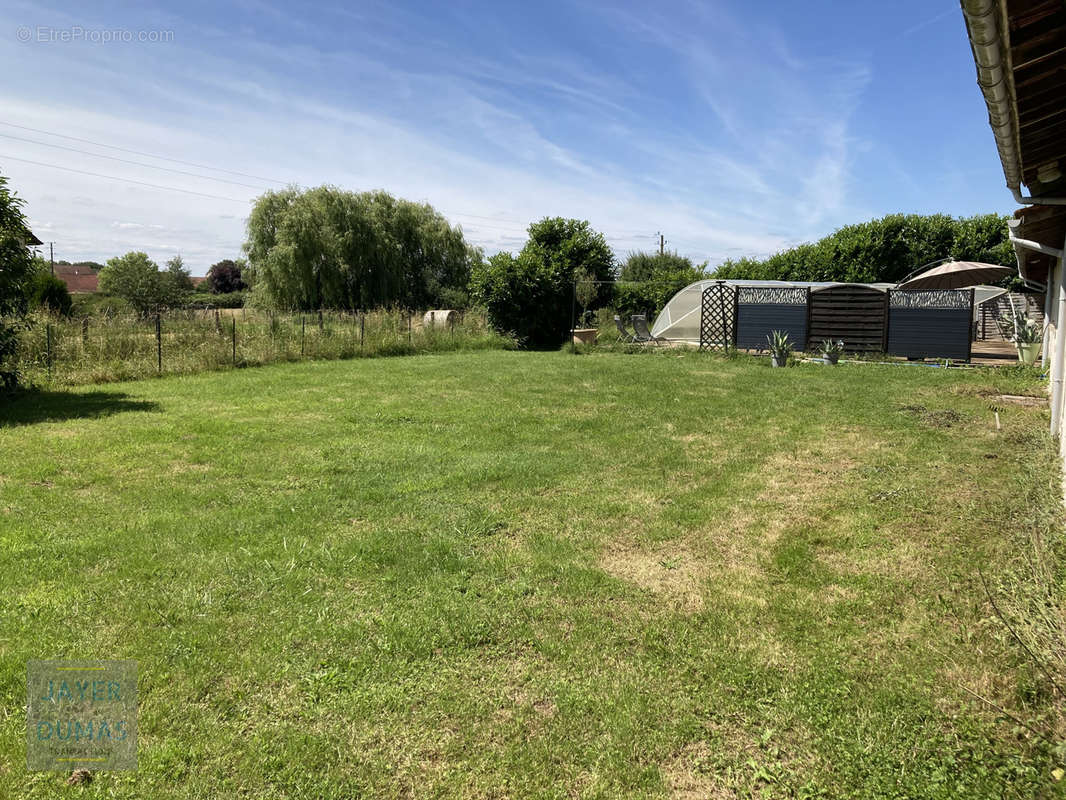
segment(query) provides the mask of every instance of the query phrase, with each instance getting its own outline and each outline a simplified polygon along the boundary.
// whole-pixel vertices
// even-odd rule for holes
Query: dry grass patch
[[[707,564],[684,543],[672,542],[652,548],[616,543],[609,546],[600,561],[601,568],[613,576],[634,584],[657,595],[673,609],[687,613],[696,613],[704,608],[703,585],[708,572]]]
[[[715,773],[707,768],[713,762],[714,754],[707,742],[701,741],[687,745],[670,761],[660,766],[660,772],[670,792],[670,797],[676,800],[713,800],[742,797],[739,792],[724,785]]]

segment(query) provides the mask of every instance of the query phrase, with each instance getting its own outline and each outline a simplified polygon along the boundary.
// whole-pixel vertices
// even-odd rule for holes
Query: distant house
[[[54,268],[55,276],[63,281],[69,293],[91,293],[98,291],[98,272],[95,268],[82,264],[56,264]]]
[[[56,277],[63,281],[69,293],[92,293],[98,291],[98,283],[99,269],[85,263],[70,264],[64,263],[54,265],[54,273]],[[206,280],[205,276],[191,277],[194,288],[199,289]]]

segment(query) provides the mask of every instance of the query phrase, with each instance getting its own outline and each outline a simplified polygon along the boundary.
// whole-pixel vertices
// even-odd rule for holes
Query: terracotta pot
[[[582,329],[573,329],[573,340],[575,344],[593,344],[597,341],[598,333],[598,328],[586,328]]]

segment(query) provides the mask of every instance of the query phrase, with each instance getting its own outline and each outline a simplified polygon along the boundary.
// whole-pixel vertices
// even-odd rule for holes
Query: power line
[[[5,159],[89,176],[119,181],[167,191],[174,191],[206,198],[224,200],[246,204],[251,201],[211,194],[135,180],[116,176],[103,174],[25,159],[0,154],[0,159]]]
[[[195,163],[173,158],[98,142],[68,135],[8,122],[0,121],[0,125],[6,126],[65,139],[118,151],[200,168],[277,184],[286,185],[290,182],[226,169],[209,165]]]
[[[145,152],[0,120],[0,125],[150,158],[281,185],[288,185],[289,182]],[[115,157],[74,148],[0,133],[5,138],[152,169],[264,191],[266,187],[257,186]],[[166,191],[175,191],[201,197],[246,203],[246,200],[200,192],[66,167],[9,156],[4,156],[12,160],[89,176],[119,181]],[[494,216],[488,216],[455,211],[448,216],[463,217],[519,226],[524,233],[530,222]],[[647,238],[648,234],[632,232],[603,233],[607,239],[628,240]],[[491,228],[507,232],[518,232],[509,227],[472,223],[471,228]],[[665,241],[661,234],[656,234],[660,241],[660,253],[665,245]]]
[[[19,137],[8,134],[0,133],[0,137],[37,145],[54,148],[117,162],[139,166],[228,184],[265,191],[268,187],[254,185],[171,168],[110,156],[76,148]]]

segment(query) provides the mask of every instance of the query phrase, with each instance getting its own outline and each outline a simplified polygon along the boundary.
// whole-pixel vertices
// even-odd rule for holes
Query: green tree
[[[471,281],[471,291],[475,298],[486,306],[492,324],[498,330],[515,335],[522,344],[532,347],[554,347],[564,341],[570,326],[576,279],[610,282],[614,274],[614,257],[603,235],[591,229],[587,221],[555,217],[542,219],[528,227],[529,239],[517,257],[507,253],[498,253],[485,263],[475,266]]]
[[[126,299],[140,314],[145,315],[159,310],[173,300],[170,290],[159,270],[158,265],[143,252],[132,251],[122,256],[110,259],[99,274],[99,291]]]
[[[715,277],[742,279],[770,279],[803,281],[898,282],[919,268],[945,257],[1014,266],[1013,252],[1007,234],[1006,217],[994,214],[955,218],[945,215],[894,214],[867,222],[845,226],[814,243],[805,243],[762,259],[746,258],[726,261],[715,271]]]
[[[697,266],[688,258],[674,252],[656,253],[634,252],[629,254],[619,273],[619,281],[615,288],[614,307],[622,315],[643,313],[653,318],[676,293],[688,285],[706,277],[706,264]]]
[[[243,260],[224,259],[212,265],[208,271],[205,282],[209,292],[216,294],[228,294],[233,292],[242,291],[247,288],[242,276]]]
[[[27,246],[31,236],[27,226],[23,210],[24,201],[8,188],[8,179],[0,174],[0,390],[9,391],[15,388],[18,382],[17,356],[18,332],[25,324],[24,319],[27,308],[27,285],[33,274],[33,259]]]
[[[397,199],[385,192],[352,193],[328,186],[303,191],[293,188],[264,194],[257,200],[249,219],[245,251],[248,257],[247,277],[259,302],[278,308],[314,309],[323,307],[358,309],[386,306],[436,307],[466,287],[472,264],[481,260],[480,252],[466,243],[461,232],[430,206]]]
[[[191,273],[184,265],[182,257],[178,254],[166,261],[166,269],[160,276],[162,291],[168,305],[177,305],[186,299],[194,290],[194,284],[191,278]]]

